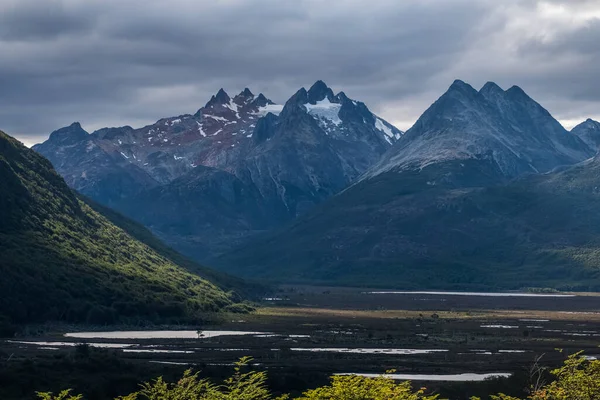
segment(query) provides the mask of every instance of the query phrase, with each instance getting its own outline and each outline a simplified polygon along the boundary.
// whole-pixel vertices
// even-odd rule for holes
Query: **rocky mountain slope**
[[[70,186],[99,202],[114,208],[141,222],[177,248],[200,259],[210,253],[221,252],[245,237],[280,225],[311,209],[314,205],[342,190],[375,163],[401,137],[402,132],[372,113],[363,103],[350,99],[342,92],[336,94],[320,80],[308,90],[302,88],[283,105],[276,105],[262,94],[255,96],[247,89],[231,99],[222,89],[194,114],[162,119],[155,124],[138,129],[127,127],[102,129],[89,135],[77,124],[54,132],[47,141],[33,148],[49,158]]]
[[[71,187],[75,188],[80,192],[105,204],[111,205],[143,190],[158,185],[157,181],[138,165],[131,163],[119,152],[107,149],[105,142],[97,141],[84,130],[78,122],[53,132],[47,141],[42,144],[34,146],[33,149],[48,158]],[[121,130],[131,132],[132,128],[126,127]]]
[[[600,244],[600,216],[595,210],[599,206],[600,160],[588,158],[595,153],[577,136],[566,131],[538,104],[517,87],[504,91],[490,82],[479,91],[458,80],[384,156],[380,162],[366,172],[358,182],[283,228],[249,243],[215,260],[216,265],[242,275],[276,280],[334,284],[394,286],[408,288],[510,289],[535,286],[589,289],[600,289],[598,251]]]
[[[2,276],[0,283],[0,321],[5,317],[16,323],[51,321],[84,322],[95,324],[141,321],[167,322],[172,321],[199,321],[208,312],[234,307],[235,295],[226,292],[206,279],[191,273],[178,264],[183,258],[168,249],[156,245],[156,240],[150,237],[154,248],[139,241],[130,233],[116,226],[75,195],[46,159],[0,131],[0,253],[0,269]],[[141,235],[145,234],[135,224],[120,217],[122,223]],[[197,272],[216,277],[220,275],[198,268]],[[63,144],[71,145],[66,138]]]
[[[505,91],[490,81],[479,91],[458,79],[419,119],[396,146],[387,153],[364,177],[372,177],[380,173],[393,170],[421,169],[429,165],[460,160],[478,160],[492,168],[499,178],[511,178],[524,173],[546,172],[559,165],[568,165],[592,157],[596,153],[577,136],[570,134],[540,105],[532,99],[521,89],[515,86]]]
[[[578,125],[571,130],[572,134],[577,136],[591,148],[597,151],[600,149],[600,122],[595,121],[591,119],[587,119],[587,120]]]
[[[288,227],[244,246],[215,261],[232,272],[256,278],[293,282],[431,289],[516,289],[526,287],[552,287],[561,289],[600,290],[600,228],[600,218],[596,210],[600,206],[599,187],[600,161],[595,160],[556,173],[525,176],[505,185],[463,188],[423,188],[413,191],[406,187],[406,181],[422,179],[417,175],[387,173],[379,175],[371,181],[363,181],[295,221]]]

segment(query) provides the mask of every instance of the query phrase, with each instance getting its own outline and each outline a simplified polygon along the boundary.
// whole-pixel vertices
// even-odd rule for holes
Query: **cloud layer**
[[[479,87],[490,79],[507,88],[517,83],[568,126],[588,117],[600,117],[600,2],[589,0],[553,1],[514,0],[406,0],[342,1],[320,0],[221,0],[209,1],[175,0],[167,2],[155,0],[0,0],[0,128],[29,144],[44,139],[50,131],[78,120],[88,129],[127,124],[138,127],[166,116],[195,112],[220,86],[233,93],[249,86],[256,94],[260,91],[279,103],[284,101],[299,88],[322,78],[331,86],[367,103],[371,108],[404,130],[458,77]]]

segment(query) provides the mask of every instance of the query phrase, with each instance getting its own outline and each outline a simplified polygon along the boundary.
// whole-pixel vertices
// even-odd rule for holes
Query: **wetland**
[[[244,356],[252,356],[251,368],[268,371],[273,391],[296,393],[326,383],[329,376],[336,374],[357,374],[368,376],[388,373],[395,379],[410,380],[446,397],[459,400],[501,391],[521,396],[535,364],[550,368],[560,365],[567,356],[581,350],[590,358],[600,357],[600,297],[594,294],[578,293],[556,295],[514,294],[490,295],[437,292],[376,292],[362,289],[284,286],[273,296],[264,300],[254,312],[245,315],[227,314],[219,321],[202,326],[128,327],[121,329],[88,326],[32,327],[2,341],[0,347],[0,399],[25,399],[36,390],[59,390],[52,382],[53,373],[72,371],[66,384],[85,394],[87,399],[102,399],[135,390],[138,383],[161,375],[175,378],[188,368],[201,371],[202,375],[218,378],[230,374],[233,362]],[[103,380],[92,387],[85,384],[92,374],[102,374]],[[20,378],[15,381],[14,376],[20,371]],[[29,379],[25,386],[20,379]]]

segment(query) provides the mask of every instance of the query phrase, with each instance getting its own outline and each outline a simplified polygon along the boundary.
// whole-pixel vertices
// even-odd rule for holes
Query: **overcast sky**
[[[568,127],[589,117],[600,120],[600,0],[539,1],[531,0],[279,0],[42,0],[0,0],[0,128],[28,144],[43,141],[52,130],[79,120],[88,132],[106,126],[143,126],[163,117],[195,112],[221,87],[233,95],[247,86],[256,94],[262,92],[277,103],[284,102],[299,88],[322,78],[329,86],[367,104],[375,112],[402,129],[408,129],[417,118],[458,77],[478,88],[490,79],[505,88],[518,84]]]

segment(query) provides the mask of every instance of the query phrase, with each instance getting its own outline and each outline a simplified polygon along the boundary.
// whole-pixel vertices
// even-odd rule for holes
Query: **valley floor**
[[[64,336],[62,332],[52,332],[3,340],[0,345],[0,399],[22,399],[35,390],[55,390],[71,386],[90,399],[102,399],[135,390],[139,382],[161,375],[174,381],[187,368],[200,369],[203,375],[219,378],[231,373],[231,363],[243,356],[253,356],[253,368],[268,370],[271,387],[276,391],[296,393],[326,383],[329,375],[336,373],[380,373],[392,369],[405,378],[417,373],[415,385],[424,386],[449,398],[460,399],[501,391],[521,395],[528,384],[529,370],[539,356],[543,366],[557,367],[568,355],[583,349],[589,357],[600,357],[600,297],[594,294],[548,295],[525,297],[516,296],[462,295],[428,293],[376,294],[364,289],[349,289],[287,286],[271,297],[254,313],[247,315],[231,314],[218,326],[187,327],[187,332],[120,333],[109,335],[97,333]],[[479,380],[491,373],[511,376],[480,382],[460,382],[466,379]],[[90,347],[76,347],[81,342],[89,343]]]

